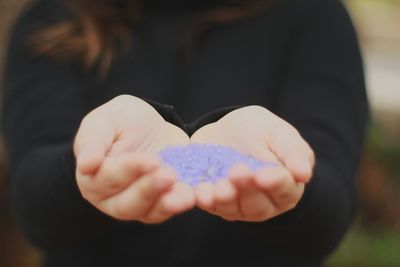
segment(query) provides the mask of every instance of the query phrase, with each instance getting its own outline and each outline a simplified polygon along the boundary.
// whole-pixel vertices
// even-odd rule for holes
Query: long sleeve
[[[318,261],[334,250],[340,242],[349,226],[354,215],[356,194],[355,179],[366,131],[368,116],[368,106],[364,81],[363,66],[356,34],[348,14],[340,0],[305,0],[303,1],[286,1],[285,5],[292,21],[300,21],[293,30],[290,49],[285,50],[287,61],[283,62],[282,81],[274,94],[275,98],[267,108],[293,125],[311,146],[316,155],[316,164],[311,182],[307,184],[301,200],[295,208],[266,222],[258,223],[245,223],[237,222],[232,225],[223,225],[237,231],[236,225],[240,225],[254,236],[261,247],[281,250],[297,259]],[[203,125],[201,121],[214,122],[213,117],[220,118],[222,114],[217,110],[203,116],[197,128]]]
[[[298,27],[297,34],[290,55],[289,70],[277,97],[276,113],[296,127],[316,153],[316,165],[311,183],[307,185],[305,194],[298,208],[279,218],[274,223],[274,236],[293,251],[304,256],[322,257],[336,247],[350,224],[355,211],[355,177],[362,149],[368,116],[368,107],[364,82],[363,67],[356,35],[349,17],[341,2],[337,0],[317,1],[316,0],[302,1],[302,5],[292,4],[292,9],[306,18]],[[284,227],[287,223],[291,227]]]
[[[75,182],[75,160],[72,149],[72,142],[81,120],[88,111],[85,95],[85,85],[76,68],[71,64],[65,64],[57,63],[45,58],[32,56],[28,49],[28,39],[32,29],[36,29],[45,22],[46,14],[52,14],[47,8],[55,8],[41,2],[20,18],[14,29],[9,46],[5,77],[3,105],[3,132],[8,153],[9,169],[9,183],[11,204],[18,222],[29,239],[38,246],[44,248],[55,248],[59,246],[67,246],[86,239],[108,227],[111,220],[99,212],[82,198]]]

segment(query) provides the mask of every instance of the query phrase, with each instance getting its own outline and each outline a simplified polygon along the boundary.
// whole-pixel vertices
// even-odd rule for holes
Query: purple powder
[[[266,166],[276,166],[276,163],[259,161],[252,157],[241,153],[231,148],[223,146],[210,144],[190,144],[188,145],[182,145],[170,146],[159,152],[160,155],[164,163],[174,168],[177,172],[180,180],[192,186],[196,186],[197,184],[205,181],[214,183],[220,179],[226,177],[231,167],[237,163],[245,163],[251,170],[255,171]]]

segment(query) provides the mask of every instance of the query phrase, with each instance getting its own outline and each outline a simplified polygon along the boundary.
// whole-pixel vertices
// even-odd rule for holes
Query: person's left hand
[[[197,206],[208,212],[228,220],[255,221],[265,221],[295,207],[303,194],[305,184],[311,179],[314,162],[314,153],[295,128],[288,123],[261,106],[248,106],[231,112],[216,122],[206,125],[194,133],[191,138],[191,143],[209,143],[227,146],[254,157],[257,159],[276,163],[277,167],[265,167],[255,172],[251,171],[247,166],[240,164],[233,167],[226,178],[219,181],[215,184],[207,183],[202,183],[196,187]]]

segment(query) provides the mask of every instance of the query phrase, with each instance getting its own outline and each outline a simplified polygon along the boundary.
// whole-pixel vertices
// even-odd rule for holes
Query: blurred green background
[[[327,263],[327,267],[400,267],[400,112],[400,0],[345,0],[359,34],[364,56],[369,97],[371,105],[373,118],[369,131],[369,135],[358,178],[358,212],[354,223],[338,250],[330,257]],[[0,159],[0,267],[36,267],[41,255],[31,247],[26,242],[14,224],[6,200],[6,187],[4,179],[4,162]],[[28,0],[0,0],[0,81],[2,73],[2,64],[4,60],[4,49],[7,43],[7,34],[18,13]]]

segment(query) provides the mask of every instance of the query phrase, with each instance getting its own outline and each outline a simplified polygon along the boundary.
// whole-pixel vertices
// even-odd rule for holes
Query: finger
[[[304,183],[297,183],[292,176],[289,171],[284,168],[265,168],[260,170],[256,172],[255,181],[256,185],[265,192],[269,197],[274,205],[282,212],[294,208],[300,199],[302,194],[304,190]]]
[[[314,154],[312,150],[308,144],[301,136],[297,130],[289,124],[285,122],[282,126],[275,128],[271,133],[269,143],[270,148],[293,174],[295,178],[298,182],[308,182],[311,177],[315,159],[314,158]]]
[[[254,147],[253,151],[250,153],[254,158],[265,162],[271,162],[278,163],[280,164],[281,162],[277,156],[267,145],[263,146],[258,146]]]
[[[203,182],[196,186],[195,190],[196,198],[196,203],[199,208],[206,210],[210,212],[215,212],[214,188],[214,184],[207,182]]]
[[[237,188],[232,184],[232,182],[226,179],[218,181],[215,185],[215,200],[216,214],[218,214],[227,220],[236,220],[242,217],[237,200],[238,192]]]
[[[86,190],[93,194],[93,201],[99,201],[108,198],[126,188],[130,184],[144,174],[161,167],[161,160],[152,154],[143,152],[133,152],[115,157],[107,157],[94,177],[87,177],[80,182],[84,186]]]
[[[248,221],[264,221],[276,215],[276,209],[266,194],[259,190],[253,189],[249,189],[247,190],[241,190],[239,197],[239,208],[243,216],[243,220]]]
[[[163,194],[157,201],[157,202],[149,212],[144,217],[141,221],[148,223],[159,223],[168,219],[173,216],[186,211],[194,207],[195,203],[195,198],[193,189],[188,185],[179,182],[175,183],[171,189]]]
[[[233,201],[237,197],[237,193],[238,193],[236,188],[232,183],[232,182],[227,179],[222,179],[215,183],[214,197],[216,201],[225,203]]]
[[[230,174],[229,178],[238,189],[238,206],[239,212],[243,215],[241,220],[248,221],[262,221],[272,217],[275,213],[275,208],[273,204],[265,193],[256,187],[254,179],[254,175],[249,168],[244,165],[239,165],[234,168]]]
[[[167,212],[174,213],[178,213],[183,211],[193,206],[195,202],[195,198],[193,189],[187,184],[180,182],[174,184],[171,190],[167,192],[162,196],[160,200],[160,204]]]
[[[141,177],[122,192],[101,202],[103,209],[109,211],[111,215],[119,219],[126,220],[134,220],[142,217],[149,212],[156,200],[174,184],[176,180],[176,173],[171,169],[166,167],[162,167]]]
[[[115,132],[115,128],[109,115],[100,107],[90,113],[83,119],[75,139],[74,146],[74,151],[77,161],[77,167],[82,174],[89,175],[95,173],[101,164],[107,152],[110,148],[114,139]]]
[[[113,143],[111,147],[107,152],[107,156],[110,157],[114,157],[122,154],[129,153],[133,151],[141,151],[137,148],[139,148],[139,144],[136,139],[136,135],[130,132],[126,132],[118,134],[118,138],[114,139]]]
[[[234,182],[234,183],[242,188],[250,185],[252,180],[252,172],[246,164],[242,163],[238,163],[231,167],[231,168],[228,173],[228,178]]]

